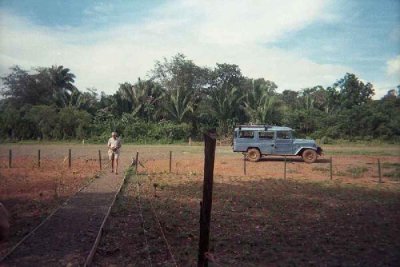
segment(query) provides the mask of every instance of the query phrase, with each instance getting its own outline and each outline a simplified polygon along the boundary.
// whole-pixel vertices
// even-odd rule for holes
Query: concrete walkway
[[[83,266],[93,246],[102,223],[123,181],[123,171],[126,166],[120,166],[120,172],[118,176],[105,170],[101,175],[85,188],[67,201],[50,217],[1,262],[0,266]]]

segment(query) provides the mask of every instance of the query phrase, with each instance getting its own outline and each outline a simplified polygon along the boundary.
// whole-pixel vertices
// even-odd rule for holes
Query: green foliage
[[[261,124],[275,124],[281,121],[282,111],[282,103],[279,99],[275,92],[276,87],[277,88],[276,84],[270,81],[266,81],[263,79],[252,80],[252,85],[250,89],[247,93],[244,102],[244,110],[250,119],[250,123]]]
[[[400,99],[395,88],[391,90],[380,100],[371,100],[374,93],[372,84],[363,82],[354,75],[348,73],[328,88],[317,86],[296,91],[288,90],[278,93],[276,83],[262,78],[257,79],[245,78],[236,64],[218,64],[213,68],[199,67],[180,53],[171,58],[156,62],[148,80],[138,79],[135,83],[123,81],[114,95],[108,95],[101,91],[99,95],[94,87],[83,92],[74,86],[75,76],[69,69],[62,66],[38,67],[29,72],[17,66],[12,67],[8,75],[1,78],[2,82],[0,105],[0,139],[13,141],[31,139],[57,140],[64,139],[89,139],[94,142],[104,142],[112,131],[117,131],[129,142],[163,142],[168,143],[189,138],[202,138],[202,132],[215,127],[220,136],[230,136],[233,128],[237,124],[251,123],[285,125],[295,129],[298,136],[319,139],[322,144],[333,144],[336,140],[400,142]]]
[[[187,139],[190,135],[191,128],[189,124],[183,123],[178,124],[171,122],[165,121],[158,123],[152,123],[140,121],[133,122],[126,126],[122,133],[122,136],[125,142],[146,143],[144,142],[167,143],[172,143],[177,140],[182,141]]]

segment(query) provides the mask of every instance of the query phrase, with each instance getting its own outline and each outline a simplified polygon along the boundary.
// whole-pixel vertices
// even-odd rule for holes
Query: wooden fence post
[[[12,151],[13,150],[9,149],[9,162],[8,167],[11,168],[12,168]]]
[[[215,153],[216,143],[216,136],[215,132],[210,132],[204,135],[205,148],[204,151],[205,154],[204,167],[203,198],[201,203],[200,201],[200,233],[199,240],[198,263],[199,267],[208,267],[208,260],[206,254],[209,249],[209,243],[210,225],[212,202],[213,176],[214,170]]]
[[[40,169],[41,165],[41,152],[39,148],[38,153],[38,166]]]
[[[378,169],[379,183],[382,183],[382,179],[381,168],[380,159],[378,159],[377,163],[378,161]]]
[[[284,156],[284,179],[286,179],[286,174],[287,160],[286,156]]]
[[[139,152],[136,152],[136,157],[135,161],[136,159],[135,163],[136,161],[135,170],[135,174],[139,173],[138,172],[139,158]]]
[[[101,150],[98,150],[99,162],[99,167],[101,171],[102,169],[102,161],[101,154]]]
[[[246,160],[246,154],[242,154],[244,155],[243,160],[243,169],[244,175],[247,175],[247,171]]]
[[[172,151],[170,151],[169,154],[169,173],[173,172],[172,171]]]
[[[330,180],[334,179],[333,178],[333,166],[332,157],[330,157]]]
[[[69,167],[70,169],[72,164],[71,153],[71,149],[69,149],[69,157],[68,155],[69,161]]]

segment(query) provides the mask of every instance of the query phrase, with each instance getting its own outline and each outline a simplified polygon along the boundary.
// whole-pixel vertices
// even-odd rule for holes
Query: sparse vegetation
[[[313,171],[328,172],[329,172],[329,168],[326,167],[316,166],[312,168]]]
[[[396,162],[397,163],[392,163],[386,162],[382,164],[383,169],[385,169],[385,171],[383,175],[384,177],[388,177],[390,179],[394,181],[400,181],[400,163]]]
[[[377,187],[369,190],[355,186],[342,186],[336,183],[322,182],[305,182],[277,179],[266,179],[258,177],[227,177],[216,176],[214,187],[214,199],[212,215],[210,252],[216,264],[224,266],[253,265],[261,266],[278,264],[287,265],[303,265],[312,262],[316,265],[352,265],[374,263],[378,265],[394,265],[398,258],[397,248],[400,242],[397,234],[400,230],[397,222],[400,218],[395,210],[400,204],[398,190],[382,190]],[[160,230],[152,223],[154,216],[148,211],[150,202],[156,212],[178,265],[185,266],[195,265],[197,260],[199,203],[201,197],[202,177],[168,174],[156,174],[151,179],[169,185],[156,192],[158,197],[154,196],[150,180],[139,177],[144,211],[146,232],[150,248],[150,259],[157,262],[161,256],[165,263],[170,262],[165,243],[155,241],[160,239]],[[142,236],[139,242],[129,242],[131,235],[122,235],[117,230],[121,224],[134,225],[137,215],[115,214],[102,241],[101,252],[94,261],[99,265],[112,263],[117,265],[129,262],[148,261],[149,257],[145,252],[146,247]],[[130,203],[136,199],[136,192],[130,191],[126,196]],[[132,244],[137,247],[126,250],[121,244]],[[363,235],[364,231],[368,231],[368,236]],[[386,227],[376,227],[382,223]],[[111,254],[106,252],[116,251]]]
[[[350,167],[346,170],[348,174],[349,173],[353,178],[359,178],[363,176],[366,171],[367,173],[368,169],[367,167],[363,167],[357,166],[355,167]]]

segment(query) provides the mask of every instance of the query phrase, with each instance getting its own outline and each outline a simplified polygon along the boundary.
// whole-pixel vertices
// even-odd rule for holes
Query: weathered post
[[[284,156],[284,179],[286,179],[286,172],[287,160],[286,156]]]
[[[135,163],[136,161],[135,170],[135,174],[139,173],[138,172],[139,158],[139,151],[138,153],[137,151],[136,156]]]
[[[208,266],[208,260],[206,254],[209,249],[209,243],[210,225],[212,202],[213,176],[215,156],[216,140],[216,136],[215,131],[210,131],[206,134],[204,134],[205,149],[204,151],[205,155],[204,166],[203,198],[201,203],[200,201],[200,234],[199,241],[198,262],[198,266],[201,267]]]
[[[334,179],[333,178],[333,166],[332,157],[330,157],[330,180]]]
[[[102,161],[101,154],[101,150],[98,150],[99,162],[99,167],[101,171],[102,169]]]
[[[68,155],[69,163],[69,167],[70,169],[72,164],[71,153],[71,149],[69,149],[69,157]]]
[[[379,183],[382,183],[382,181],[381,168],[380,159],[378,159],[377,163],[378,161],[378,169]]]
[[[172,151],[170,151],[169,154],[169,173],[173,172],[172,171]]]
[[[244,155],[243,160],[243,167],[244,175],[246,175],[247,171],[247,170],[246,166],[247,168],[246,164],[246,156],[247,155],[243,154]]]
[[[9,162],[8,167],[11,168],[12,168],[12,151],[13,150],[9,149]]]
[[[38,166],[40,169],[41,165],[41,152],[39,148],[38,153]]]

